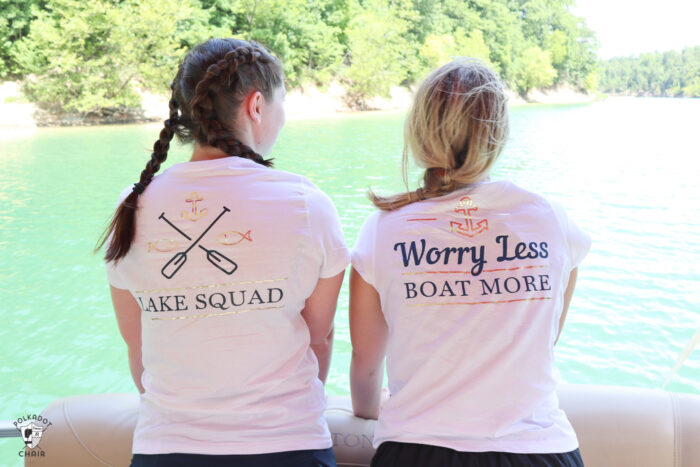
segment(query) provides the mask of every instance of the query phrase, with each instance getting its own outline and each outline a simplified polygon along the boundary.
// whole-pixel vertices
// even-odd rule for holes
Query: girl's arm
[[[333,323],[336,310],[338,294],[344,277],[344,271],[333,277],[320,279],[310,297],[306,300],[304,308],[301,313],[309,329],[310,335],[310,346],[317,358],[319,367],[319,379],[325,384],[330,365],[333,341],[334,329]]]
[[[560,318],[559,331],[555,343],[557,342],[562,331],[568,310],[569,305],[571,301],[574,292],[577,276],[577,268],[574,268],[571,272],[567,288],[565,292],[564,299],[564,304],[562,313]]]
[[[134,381],[140,394],[145,392],[141,382],[143,371],[141,344],[141,309],[137,302],[128,290],[120,289],[110,286],[112,300],[120,332],[127,346],[130,370]]]
[[[350,279],[350,328],[353,351],[352,355],[350,377],[351,394],[354,414],[360,418],[374,419],[378,417],[381,405],[381,388],[384,372],[384,361],[388,332],[388,327],[383,315],[379,295],[372,285],[369,284],[352,268]]]

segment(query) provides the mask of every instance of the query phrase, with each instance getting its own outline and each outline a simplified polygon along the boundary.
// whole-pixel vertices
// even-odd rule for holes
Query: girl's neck
[[[208,145],[202,146],[195,142],[193,153],[190,160],[191,162],[198,161],[211,160],[225,157],[229,157],[225,152],[218,148]]]

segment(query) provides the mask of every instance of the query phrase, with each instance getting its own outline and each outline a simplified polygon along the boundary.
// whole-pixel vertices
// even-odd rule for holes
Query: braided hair
[[[171,140],[176,135],[182,144],[196,141],[199,145],[216,147],[229,156],[244,157],[267,167],[272,167],[272,159],[265,159],[234,136],[237,111],[247,95],[252,91],[260,91],[267,100],[271,99],[275,90],[284,84],[284,76],[281,63],[259,44],[236,39],[211,39],[198,45],[189,52],[180,66],[171,86],[172,95],[169,101],[170,114],[153,147],[153,152],[132,191],[118,207],[109,225],[94,248],[97,252],[111,237],[105,255],[105,261],[117,261],[127,255],[135,235],[135,218],[138,196],[142,194],[167,157]]]

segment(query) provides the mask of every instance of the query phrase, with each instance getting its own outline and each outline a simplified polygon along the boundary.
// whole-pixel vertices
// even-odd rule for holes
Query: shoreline
[[[168,118],[168,96],[146,92],[141,92],[142,104],[141,113],[117,113],[100,117],[80,117],[68,114],[54,115],[38,110],[34,104],[23,102],[18,83],[14,82],[0,83],[0,129],[4,132],[16,130],[30,130],[41,127],[89,126],[116,124],[148,123],[161,122]],[[367,101],[368,110],[355,110],[347,106],[344,99],[345,89],[336,82],[323,89],[312,86],[288,91],[285,101],[285,107],[288,121],[292,121],[405,111],[409,108],[412,100],[412,91],[405,87],[396,86],[391,88],[389,97],[373,97]],[[583,93],[567,85],[547,90],[534,90],[529,93],[526,100],[513,91],[507,90],[509,106],[514,107],[537,104],[558,105],[590,103],[601,99],[597,95]]]

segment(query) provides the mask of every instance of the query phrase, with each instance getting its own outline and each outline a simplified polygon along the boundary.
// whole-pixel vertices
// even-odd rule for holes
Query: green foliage
[[[583,20],[571,14],[568,9],[574,4],[574,0],[518,0],[519,8],[524,22],[523,31],[528,41],[550,52],[551,63],[557,71],[557,77],[555,82],[568,82],[586,90],[592,82],[589,77],[595,66],[597,60],[596,53],[598,44],[592,31],[587,28]]]
[[[468,36],[462,28],[458,28],[453,35],[448,34],[434,35],[427,36],[422,46],[419,51],[419,56],[426,71],[433,69],[442,65],[457,57],[467,57],[476,58],[488,65],[492,66],[489,59],[490,53],[488,46],[485,44],[482,31],[477,29],[473,30]]]
[[[642,54],[638,57],[620,57],[602,61],[600,65],[600,88],[605,92],[616,94],[628,94],[675,97],[700,97],[700,46],[685,48],[681,53],[674,51],[659,53]]]
[[[0,0],[0,78],[4,78],[10,76],[19,74],[21,70],[16,61],[14,56],[15,44],[29,33],[31,21],[36,18],[38,11],[45,5],[46,1],[40,0]]]
[[[279,57],[284,63],[287,81],[289,86],[300,86],[306,81],[320,83],[327,82],[342,64],[346,44],[345,32],[349,19],[349,4],[344,0],[242,0],[234,2],[219,0],[199,0],[199,4],[208,17],[208,26],[213,36],[231,36],[260,42]],[[197,42],[186,44],[190,47]]]
[[[514,79],[517,89],[522,95],[526,95],[531,89],[549,86],[554,82],[557,74],[556,70],[552,66],[549,51],[545,51],[536,46],[532,46],[525,50],[514,65],[515,73]]]
[[[48,109],[87,113],[98,112],[102,109],[139,106],[140,100],[134,85],[139,84],[148,89],[167,89],[178,59],[184,53],[174,35],[181,23],[190,17],[191,7],[183,0],[127,0],[123,1],[95,0],[86,3],[78,0],[53,0],[32,24],[30,34],[17,44],[16,59],[28,75],[24,91],[31,99]]]
[[[585,89],[590,91],[594,91],[598,90],[599,86],[599,77],[600,77],[598,69],[596,68],[587,75],[585,79]]]
[[[455,49],[455,41],[453,35],[445,34],[437,35],[433,34],[426,37],[422,46],[419,51],[419,56],[426,69],[432,69],[440,66],[450,61]]]
[[[366,98],[375,95],[389,96],[390,85],[401,83],[406,76],[406,68],[403,63],[407,59],[402,52],[408,48],[407,42],[403,35],[407,29],[406,21],[400,21],[391,15],[392,11],[386,6],[379,11],[368,10],[359,14],[349,23],[347,32],[350,63],[344,73],[349,83],[349,99],[351,104],[360,108],[364,107]]]
[[[484,32],[486,44],[491,52],[490,58],[500,73],[502,78],[511,84],[514,83],[516,71],[518,67],[516,61],[525,48],[526,38],[517,12],[509,8],[508,1],[472,0],[473,8],[478,12],[480,19],[480,27]]]
[[[484,36],[482,31],[478,29],[474,29],[467,35],[465,31],[459,28],[455,32],[456,55],[475,58],[480,60],[489,66],[493,66],[490,62],[490,51],[484,40]]]
[[[0,0],[0,77],[13,73],[24,77],[26,94],[44,107],[81,112],[98,112],[104,108],[138,105],[137,87],[159,91],[168,83],[183,52],[208,38],[230,36],[259,41],[283,60],[289,88],[312,83],[323,86],[337,79],[347,85],[349,102],[361,108],[373,95],[387,95],[391,86],[417,82],[426,72],[458,56],[476,57],[493,67],[511,88],[523,91],[536,87],[565,82],[590,90],[595,83],[597,41],[584,22],[569,11],[574,0],[96,0],[88,2],[72,0]],[[679,94],[697,88],[697,82],[673,80],[669,87]]]
[[[568,53],[567,42],[568,42],[566,34],[560,30],[555,30],[546,36],[544,41],[546,49],[550,52],[552,65],[557,66],[561,66],[566,60]]]
[[[583,21],[577,18],[572,18],[573,22],[568,25],[569,29],[567,33],[567,56],[563,63],[557,66],[557,70],[559,74],[559,81],[569,82],[582,88],[587,89],[585,84],[589,74],[595,70],[597,62],[597,57],[596,52],[598,48],[598,42],[591,30],[586,27]]]

